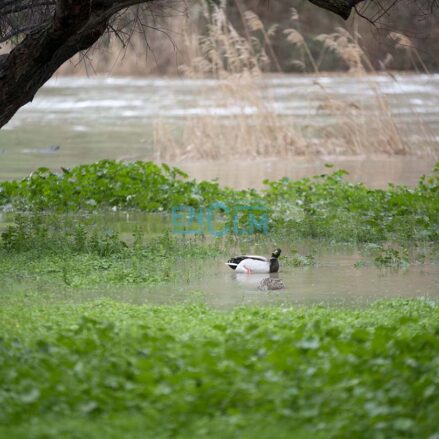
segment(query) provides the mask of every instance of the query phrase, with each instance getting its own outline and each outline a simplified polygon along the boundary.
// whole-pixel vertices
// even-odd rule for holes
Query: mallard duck
[[[231,258],[226,264],[228,266],[232,269],[239,273],[255,274],[276,273],[278,272],[280,267],[278,259],[281,253],[281,249],[277,249],[273,251],[270,259],[261,256],[253,255],[244,255]]]

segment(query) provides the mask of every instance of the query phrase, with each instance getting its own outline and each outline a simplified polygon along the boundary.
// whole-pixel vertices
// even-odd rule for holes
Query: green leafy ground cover
[[[263,205],[268,209],[271,223],[271,231],[295,237],[316,238],[341,242],[380,242],[392,240],[407,241],[439,241],[439,166],[437,164],[430,177],[422,177],[415,188],[391,185],[385,190],[371,189],[361,184],[350,183],[344,179],[345,171],[294,181],[284,178],[277,181],[265,181],[266,189],[260,192],[251,189],[239,191],[220,187],[218,183],[191,180],[182,171],[165,165],[159,166],[151,162],[138,162],[130,163],[105,160],[89,165],[81,165],[58,174],[43,168],[21,181],[0,182],[0,206],[11,205],[19,210],[29,209],[66,211],[93,210],[109,208],[136,209],[151,212],[169,212],[174,206],[185,205],[196,207],[205,207],[221,201],[233,209],[241,205]]]
[[[2,331],[0,345],[0,435],[4,437],[97,437],[267,437],[357,437],[394,438],[403,437],[436,438],[439,433],[437,418],[439,410],[439,306],[422,300],[402,300],[379,302],[363,310],[333,309],[323,307],[254,309],[242,308],[225,313],[194,305],[163,307],[136,306],[106,301],[92,302],[80,305],[48,304],[41,298],[0,298],[0,324]]]

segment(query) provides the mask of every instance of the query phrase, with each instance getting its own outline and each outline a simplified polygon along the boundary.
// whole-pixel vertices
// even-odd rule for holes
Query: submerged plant
[[[409,265],[409,258],[407,249],[398,250],[394,248],[385,248],[380,250],[379,254],[375,257],[374,261],[377,266],[381,267],[404,268]]]
[[[64,252],[96,254],[100,256],[109,256],[113,254],[123,252],[127,246],[113,230],[94,224],[91,219],[81,215],[77,216],[70,215],[48,214],[37,212],[15,215],[14,224],[10,225],[1,233],[1,247],[11,252],[22,252],[31,251],[43,253],[48,252],[63,254]]]
[[[145,237],[137,230],[134,242],[122,239],[118,232],[109,227],[95,222],[93,216],[81,216],[35,213],[17,215],[15,222],[4,231],[0,243],[0,280],[19,281],[25,280],[35,282],[44,279],[47,284],[56,284],[60,282],[70,287],[90,287],[117,284],[156,284],[175,279],[182,274],[182,262],[201,260],[221,253],[221,247],[196,238],[176,237],[166,233],[156,237]]]
[[[314,253],[307,254],[305,255],[301,254],[296,250],[292,248],[291,255],[281,257],[282,262],[290,266],[297,267],[301,267],[316,266],[316,257]]]

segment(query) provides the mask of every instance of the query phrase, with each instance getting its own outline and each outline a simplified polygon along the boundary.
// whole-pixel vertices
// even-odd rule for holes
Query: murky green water
[[[376,299],[403,297],[423,297],[439,299],[439,258],[435,257],[423,264],[413,264],[404,269],[380,268],[374,265],[373,258],[367,251],[348,246],[323,244],[317,241],[294,242],[289,240],[271,242],[269,238],[255,244],[244,242],[235,244],[233,249],[228,250],[230,255],[239,254],[241,249],[245,249],[248,253],[268,256],[275,247],[281,247],[286,255],[291,255],[293,250],[302,255],[313,254],[315,265],[300,267],[294,267],[283,262],[279,273],[271,276],[282,280],[286,288],[278,291],[261,291],[258,286],[262,280],[271,275],[237,274],[225,265],[227,258],[214,258],[202,262],[194,266],[186,265],[182,278],[168,286],[159,286],[146,290],[142,289],[131,291],[128,298],[136,302],[148,301],[159,302],[190,300],[198,300],[214,307],[227,308],[244,305],[301,304],[333,304],[362,305]],[[356,269],[355,264],[360,261],[365,263]]]
[[[283,267],[278,275],[285,285],[285,290],[268,292],[259,290],[258,285],[265,275],[253,275],[241,274],[225,271],[221,263],[211,263],[198,280],[191,282],[189,286],[179,287],[182,292],[192,290],[206,292],[206,302],[217,307],[228,307],[237,305],[258,304],[314,304],[318,303],[331,304],[363,304],[375,299],[402,297],[422,297],[439,298],[439,266],[430,264],[411,267],[405,270],[380,269],[372,266],[360,268],[354,268],[354,263],[360,259],[359,255],[339,254],[328,251],[327,255],[318,257],[317,266],[309,267]]]

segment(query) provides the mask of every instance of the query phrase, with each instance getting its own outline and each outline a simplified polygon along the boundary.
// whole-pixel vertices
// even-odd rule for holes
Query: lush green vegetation
[[[0,317],[2,336],[0,347],[0,435],[10,437],[118,437],[276,437],[431,437],[437,433],[437,414],[439,410],[439,306],[422,300],[379,302],[364,310],[334,309],[315,307],[288,309],[275,308],[257,309],[242,308],[228,313],[213,311],[197,305],[165,307],[136,306],[106,301],[75,305],[46,304],[41,298],[1,298]]]
[[[438,241],[439,234],[439,166],[436,166],[433,175],[428,178],[423,177],[416,188],[389,185],[388,190],[370,189],[363,185],[346,182],[343,178],[345,171],[337,171],[330,175],[324,175],[311,179],[306,178],[298,181],[292,181],[285,178],[275,182],[267,182],[268,188],[265,193],[265,199],[268,205],[272,206],[272,219],[278,229],[290,232],[295,235],[318,238],[323,238],[339,241],[376,242],[397,240],[404,241]]]
[[[181,170],[164,165],[160,166],[152,162],[142,162],[138,161],[133,163],[103,160],[93,164],[77,166],[69,170],[64,168],[60,174],[54,173],[46,168],[40,168],[22,181],[9,181],[0,183],[0,204],[11,203],[19,209],[52,209],[60,211],[75,211],[79,209],[93,210],[97,208],[114,207],[127,209],[134,208],[152,212],[161,211],[169,211],[172,207],[184,204],[196,207],[218,201],[245,200],[249,192],[223,189],[215,182],[202,182],[198,183],[194,180],[189,180],[187,175]],[[249,193],[255,194],[254,190]]]
[[[285,178],[275,181],[266,181],[266,189],[259,193],[254,190],[237,191],[221,187],[215,182],[196,182],[178,169],[149,162],[125,163],[105,160],[91,165],[82,165],[58,174],[43,168],[21,181],[8,181],[0,184],[0,205],[11,205],[19,210],[57,210],[62,212],[111,208],[136,209],[152,212],[168,212],[174,207],[182,204],[194,207],[205,207],[218,202],[227,204],[232,212],[241,205],[264,205],[269,212],[272,231],[295,237],[318,238],[339,242],[430,241],[439,241],[439,164],[435,168],[431,176],[422,178],[415,188],[391,185],[385,190],[367,188],[362,184],[353,184],[343,179],[347,172],[340,170],[331,174],[295,181]]]

